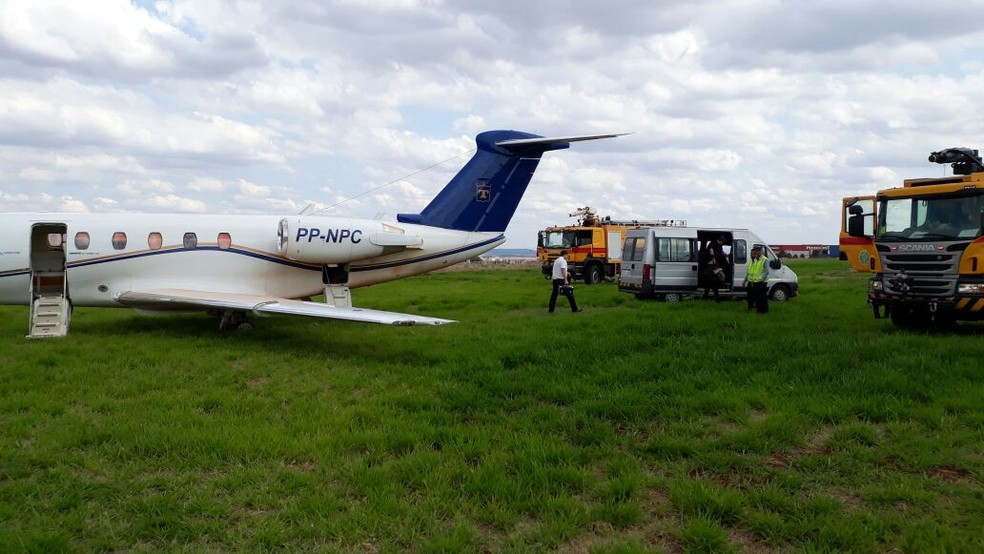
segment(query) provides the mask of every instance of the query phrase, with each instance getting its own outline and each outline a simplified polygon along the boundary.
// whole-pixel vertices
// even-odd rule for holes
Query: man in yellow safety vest
[[[766,257],[761,254],[763,249],[761,245],[754,245],[751,251],[751,259],[748,265],[748,271],[745,283],[747,294],[747,303],[749,311],[754,307],[758,313],[768,313],[768,289],[769,269]]]

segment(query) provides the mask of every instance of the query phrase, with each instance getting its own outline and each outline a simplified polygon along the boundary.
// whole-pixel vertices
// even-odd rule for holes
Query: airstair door
[[[71,305],[68,293],[65,240],[67,232],[67,225],[63,223],[37,223],[32,226],[31,241],[31,305],[29,338],[59,337],[67,335],[71,314]]]

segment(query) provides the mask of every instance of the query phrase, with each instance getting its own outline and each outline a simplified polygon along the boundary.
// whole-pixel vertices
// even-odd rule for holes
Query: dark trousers
[[[763,282],[753,282],[748,284],[747,295],[747,306],[750,311],[753,307],[760,313],[768,313],[769,309],[768,304],[767,283]]]
[[[704,299],[708,299],[710,291],[713,290],[715,301],[720,302],[719,285],[715,283],[716,284],[709,284],[705,285],[703,296]]]
[[[554,312],[556,305],[557,298],[559,294],[559,287],[564,284],[564,279],[552,279],[552,292],[549,304],[549,312]],[[577,311],[578,308],[572,292],[567,298],[569,302],[572,311]]]

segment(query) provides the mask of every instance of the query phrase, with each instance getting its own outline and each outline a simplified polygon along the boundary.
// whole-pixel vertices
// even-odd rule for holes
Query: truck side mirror
[[[769,267],[774,270],[779,270],[782,266],[782,262],[777,258],[769,261]]]

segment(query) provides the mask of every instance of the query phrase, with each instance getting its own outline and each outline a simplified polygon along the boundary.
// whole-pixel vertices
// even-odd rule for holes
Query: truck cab
[[[840,243],[842,255],[856,270],[873,274],[869,282],[868,300],[876,318],[889,317],[897,326],[904,327],[951,323],[957,320],[984,320],[984,168],[976,150],[953,148],[930,154],[930,161],[952,164],[954,176],[939,178],[905,180],[902,187],[878,191],[874,196],[846,198],[842,200],[842,218]]]

